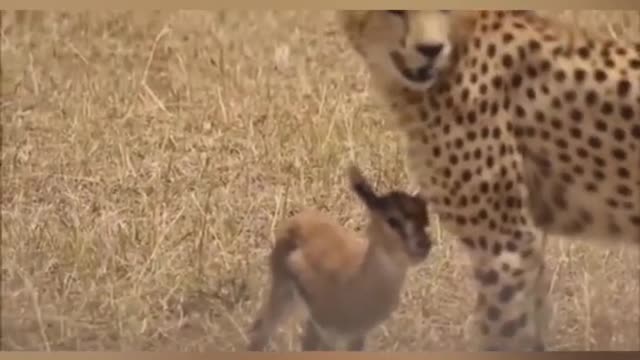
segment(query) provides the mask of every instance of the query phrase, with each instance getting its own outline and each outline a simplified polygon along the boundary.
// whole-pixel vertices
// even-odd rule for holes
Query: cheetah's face
[[[451,16],[448,11],[414,11],[394,10],[384,11],[339,11],[339,19],[342,27],[346,32],[347,37],[356,50],[368,64],[385,75],[392,81],[399,81],[403,84],[415,90],[424,90],[430,87],[440,72],[446,68],[449,63],[452,47],[451,37],[452,27]]]

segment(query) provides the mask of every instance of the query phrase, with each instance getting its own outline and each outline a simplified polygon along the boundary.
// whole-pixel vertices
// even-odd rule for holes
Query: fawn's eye
[[[400,16],[402,17],[406,16],[407,12],[406,10],[387,10],[387,12],[396,16]]]
[[[391,217],[387,219],[388,224],[395,230],[398,231],[402,230],[401,229],[401,223],[397,218]]]

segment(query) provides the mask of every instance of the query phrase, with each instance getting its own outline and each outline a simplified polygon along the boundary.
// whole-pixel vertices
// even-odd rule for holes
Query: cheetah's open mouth
[[[395,51],[390,52],[390,57],[393,63],[400,72],[407,80],[418,83],[423,83],[428,81],[433,78],[432,70],[432,66],[429,64],[425,64],[419,67],[412,69],[407,66],[404,57],[399,53]]]

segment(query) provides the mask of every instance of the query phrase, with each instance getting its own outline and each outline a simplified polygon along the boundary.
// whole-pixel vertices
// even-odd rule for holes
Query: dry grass
[[[265,279],[265,255],[271,243],[273,223],[305,205],[326,208],[350,226],[358,226],[362,219],[360,206],[346,188],[342,168],[354,158],[381,187],[406,184],[401,145],[382,125],[383,111],[368,94],[366,73],[337,32],[329,12],[184,12],[172,13],[38,13],[4,14],[2,28],[2,349],[46,350],[240,350],[245,340],[242,333],[255,310]],[[605,249],[588,244],[553,241],[549,256],[555,281],[552,296],[556,308],[551,345],[556,349],[638,350],[640,322],[637,249]],[[464,350],[463,325],[472,304],[465,259],[452,238],[441,238],[431,260],[411,276],[403,307],[370,341],[375,350]],[[638,33],[638,15],[631,14],[621,28],[593,20],[618,35]],[[294,324],[279,334],[276,343],[279,349],[297,349]],[[606,20],[621,23],[619,14],[607,14]]]

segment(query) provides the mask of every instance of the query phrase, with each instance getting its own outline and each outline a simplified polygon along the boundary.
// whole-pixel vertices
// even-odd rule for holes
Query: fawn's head
[[[413,195],[400,191],[392,191],[378,196],[357,166],[351,165],[348,170],[351,188],[368,209],[371,217],[370,226],[375,227],[376,234],[388,242],[401,244],[408,257],[415,263],[422,261],[428,256],[432,245],[431,239],[427,231],[428,219],[425,200],[419,195]]]

